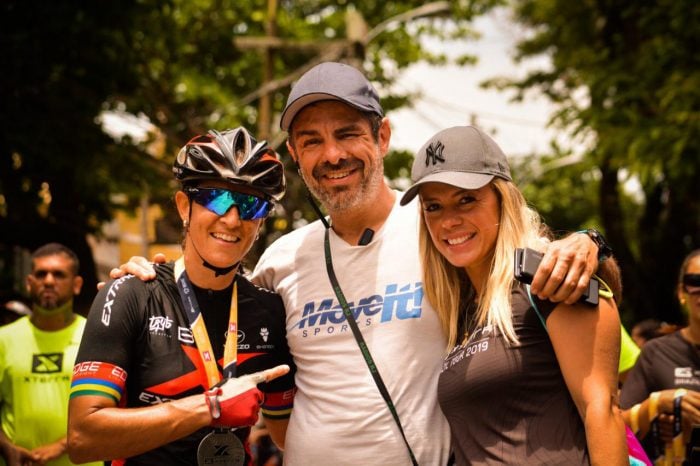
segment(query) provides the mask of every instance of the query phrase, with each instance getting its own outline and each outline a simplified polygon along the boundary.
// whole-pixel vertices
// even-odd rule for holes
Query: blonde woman
[[[412,169],[413,186],[404,194],[402,205],[420,195],[420,246],[425,294],[438,313],[450,346],[438,384],[439,403],[451,427],[453,447],[457,464],[628,464],[624,425],[615,402],[620,339],[620,322],[614,301],[601,298],[599,305],[552,303],[533,298],[547,328],[537,315],[524,285],[514,281],[513,262],[515,248],[543,249],[543,225],[512,181],[506,156],[492,139],[476,127],[454,127],[437,133],[418,152]]]

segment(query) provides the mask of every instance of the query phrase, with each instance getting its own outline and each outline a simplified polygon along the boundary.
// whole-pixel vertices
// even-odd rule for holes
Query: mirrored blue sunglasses
[[[184,190],[190,198],[210,211],[220,216],[224,215],[235,205],[238,209],[239,215],[242,220],[252,220],[265,218],[271,210],[273,206],[272,202],[251,194],[228,190],[223,188],[213,188],[189,187]]]

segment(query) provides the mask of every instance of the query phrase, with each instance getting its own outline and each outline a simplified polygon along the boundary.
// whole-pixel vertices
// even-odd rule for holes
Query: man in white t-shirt
[[[407,439],[420,465],[445,465],[449,455],[449,429],[436,401],[436,385],[446,345],[435,311],[423,297],[417,234],[418,205],[399,208],[399,195],[384,182],[383,159],[388,152],[391,134],[390,122],[385,118],[375,89],[359,71],[341,63],[323,63],[306,72],[293,87],[281,119],[281,129],[289,132],[287,146],[311,192],[319,199],[330,217],[330,247],[334,272],[393,401]],[[280,238],[265,251],[254,272],[254,281],[280,294],[286,304],[288,341],[297,366],[295,408],[287,429],[285,457],[287,464],[409,464],[409,455],[395,423],[374,382],[353,335],[348,326],[327,275],[324,253],[324,223],[317,221]],[[558,257],[559,276],[565,276],[566,266],[576,250],[588,251],[595,258],[597,248],[583,235],[573,235],[567,253],[552,247],[551,264]],[[574,272],[589,267],[581,278],[587,283],[596,261],[586,265],[582,260],[571,267]],[[546,286],[555,291],[561,280]]]
[[[376,91],[360,71],[341,63],[323,63],[306,72],[293,87],[281,119],[281,129],[289,132],[287,147],[310,191],[318,198],[328,214],[330,226],[329,238],[333,270],[392,400],[413,453],[420,465],[446,465],[449,455],[449,429],[437,403],[437,380],[447,343],[435,313],[423,296],[417,234],[418,205],[399,207],[400,194],[389,187],[384,179],[383,160],[389,149],[391,130],[389,120],[385,117]],[[286,465],[410,465],[409,453],[396,424],[371,375],[337,299],[327,273],[324,252],[325,224],[318,220],[278,239],[262,256],[254,272],[253,281],[280,294],[285,302],[287,339],[297,367],[294,410],[286,430],[285,459]],[[597,246],[585,235],[574,235],[550,244],[532,285],[535,294],[557,301],[575,302],[583,292],[597,264]],[[132,260],[126,269],[146,279],[151,276],[146,261]]]

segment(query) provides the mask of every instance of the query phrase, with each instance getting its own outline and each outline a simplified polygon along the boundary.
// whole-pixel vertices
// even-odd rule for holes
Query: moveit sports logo
[[[386,323],[395,320],[415,319],[421,317],[423,293],[422,282],[401,286],[397,284],[387,284],[383,295],[379,294],[361,298],[355,302],[348,302],[349,308],[360,327]],[[305,304],[303,310],[301,319],[293,327],[300,329],[303,337],[350,331],[342,309],[335,297],[322,299],[318,302],[312,301]]]

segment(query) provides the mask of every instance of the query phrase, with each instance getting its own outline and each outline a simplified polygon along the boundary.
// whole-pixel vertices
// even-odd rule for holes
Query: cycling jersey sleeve
[[[71,397],[86,395],[98,395],[113,399],[118,405],[125,390],[127,376],[135,357],[133,353],[136,347],[133,343],[144,327],[141,311],[148,294],[145,283],[134,277],[129,275],[107,283],[97,295],[92,305],[87,321],[76,360],[71,387]]]

